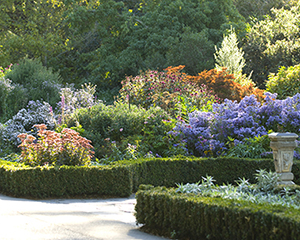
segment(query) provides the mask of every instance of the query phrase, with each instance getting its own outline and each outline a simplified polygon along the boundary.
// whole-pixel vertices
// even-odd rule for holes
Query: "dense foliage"
[[[264,87],[265,81],[270,73],[275,73],[282,66],[286,67],[295,65],[300,63],[299,50],[300,52],[299,37],[300,26],[299,7],[299,2],[290,8],[272,9],[271,12],[272,14],[261,21],[256,22],[249,30],[243,46],[245,53],[244,57],[246,61],[245,71],[249,74],[253,71],[252,77],[253,79],[259,87]]]
[[[274,8],[280,8],[288,4],[297,1],[291,0],[246,0],[248,1],[242,0],[233,0],[234,5],[236,6],[240,14],[248,20],[255,19],[259,19],[259,20],[263,19],[265,15],[270,15],[271,13],[271,9]]]
[[[159,68],[161,70],[169,65],[185,64],[188,71],[193,74],[214,66],[213,54],[215,45],[222,40],[223,31],[231,25],[242,31],[246,28],[243,19],[236,9],[231,0],[206,0],[202,1],[192,0],[175,1],[171,0],[120,1],[116,0],[93,1],[70,0],[10,1],[6,0],[1,2],[0,7],[3,13],[0,18],[1,64],[6,65],[16,63],[26,55],[30,58],[41,58],[44,65],[59,70],[65,82],[81,84],[86,79],[99,87],[118,86],[125,75],[137,75],[139,70],[155,69]]]
[[[272,93],[277,93],[277,98],[279,99],[283,99],[287,97],[288,96],[292,96],[300,92],[300,65],[294,65],[296,66],[291,66],[287,68],[283,66],[279,68],[278,72],[277,74],[271,73],[266,83],[267,91],[271,92]]]
[[[7,69],[0,68],[0,96],[1,144],[2,152],[16,151],[16,146],[20,143],[17,134],[31,132],[33,125],[42,123],[59,133],[67,126],[93,141],[97,157],[105,162],[148,156],[170,156],[176,154],[193,154],[201,156],[217,156],[225,153],[233,156],[256,157],[266,150],[265,134],[269,131],[297,131],[298,112],[296,96],[282,104],[272,94],[264,100],[263,91],[255,86],[254,81],[261,87],[270,68],[266,62],[276,70],[279,66],[297,62],[298,5],[294,1],[267,3],[254,13],[250,8],[246,18],[249,22],[245,39],[245,20],[238,12],[233,3],[241,10],[246,2],[228,0],[200,1],[193,0],[175,1],[117,1],[111,0],[99,1],[59,0],[29,2],[4,0],[0,5],[5,12],[0,18],[2,63],[10,64]],[[283,66],[277,74],[269,76],[268,90],[278,94],[278,99],[284,99],[289,93],[290,88],[296,88],[297,70],[296,66],[285,71]],[[108,87],[117,92],[121,82],[122,87],[115,103],[110,96],[110,106],[104,105]],[[262,18],[262,14],[268,12],[266,6],[282,6],[286,8],[272,10],[270,17]],[[15,15],[21,16],[20,21],[16,23]],[[41,13],[38,18],[35,14],[37,9]],[[252,146],[255,151],[245,151]],[[263,63],[255,61],[264,61],[265,57],[270,58]],[[253,69],[253,81],[249,78]],[[193,129],[198,123],[201,129]],[[76,89],[84,82],[82,89]],[[227,99],[239,101],[233,103]],[[242,71],[246,68],[247,75]],[[182,133],[190,131],[197,133]],[[258,147],[263,142],[263,148]]]

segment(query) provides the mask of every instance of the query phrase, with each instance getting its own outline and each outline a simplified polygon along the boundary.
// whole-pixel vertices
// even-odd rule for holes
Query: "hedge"
[[[72,166],[51,167],[47,166],[39,167],[30,167],[15,163],[0,160],[0,192],[10,195],[20,197],[30,197],[39,198],[73,196],[102,195],[125,197],[129,196],[138,190],[139,185],[144,184],[150,184],[154,186],[162,186],[171,187],[179,183],[197,182],[207,175],[213,176],[217,184],[228,183],[233,183],[240,178],[244,177],[254,183],[254,173],[259,169],[274,170],[274,162],[270,159],[262,159],[258,160],[248,159],[226,158],[198,158],[178,157],[176,158],[167,158],[163,159],[159,158],[131,160],[116,162],[110,165],[96,167],[92,166],[70,167]],[[295,178],[294,182],[300,185],[300,162],[294,162],[293,171]]]
[[[139,190],[136,195],[137,203],[135,207],[137,223],[144,224],[144,228],[148,231],[158,234],[178,239],[186,239],[190,240],[209,239],[213,240],[226,239],[237,240],[276,239],[281,240],[300,239],[300,210],[281,206],[274,206],[267,203],[263,204],[258,204],[245,201],[208,197],[203,197],[193,194],[186,194],[176,193],[174,189],[168,189],[165,187],[158,187],[150,189],[146,190]]]
[[[127,166],[122,166],[88,167],[80,167],[62,166],[58,168],[54,167],[20,167],[17,165],[2,165],[4,161],[0,161],[0,192],[10,195],[18,197],[44,198],[51,197],[76,196],[101,195],[127,197],[132,193],[132,176]]]
[[[176,185],[176,183],[192,183],[197,182],[207,175],[213,176],[216,181],[215,184],[233,183],[240,178],[246,177],[251,184],[256,182],[254,174],[260,169],[275,171],[274,163],[272,159],[251,159],[229,158],[207,158],[185,157],[177,157],[175,158],[157,158],[148,160],[142,159],[131,161],[127,160],[114,163],[118,166],[123,166],[125,165],[130,166],[133,178],[133,191],[136,192],[140,184],[150,184],[154,186],[161,186],[172,187]],[[300,186],[300,161],[295,161],[292,170],[294,177],[294,182]]]

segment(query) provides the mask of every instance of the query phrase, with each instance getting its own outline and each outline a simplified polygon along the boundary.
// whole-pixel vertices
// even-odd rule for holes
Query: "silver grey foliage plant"
[[[85,83],[82,87],[81,89],[76,89],[71,85],[68,86],[64,88],[61,88],[60,93],[61,97],[61,101],[59,104],[59,110],[63,112],[63,114],[70,114],[74,112],[77,109],[85,108],[94,106],[98,103],[102,102],[101,100],[97,100],[94,94],[96,93],[96,85],[89,84]]]
[[[273,172],[268,172],[265,170],[257,170],[257,174],[255,174],[257,180],[257,184],[251,184],[244,178],[237,181],[237,186],[230,185],[226,185],[218,186],[213,184],[214,180],[212,176],[207,176],[197,183],[177,184],[177,188],[176,192],[181,193],[187,193],[200,194],[201,196],[214,197],[221,197],[225,199],[232,199],[249,201],[253,203],[268,203],[272,205],[279,205],[283,206],[292,207],[298,209],[300,208],[300,191],[296,190],[292,195],[289,187],[284,188],[280,195],[274,192],[274,188],[276,187],[278,181],[278,177],[277,173]]]

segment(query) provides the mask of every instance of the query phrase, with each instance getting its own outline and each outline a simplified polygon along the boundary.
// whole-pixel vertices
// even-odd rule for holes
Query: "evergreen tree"
[[[221,46],[219,50],[216,45],[215,48],[216,52],[214,55],[216,62],[215,66],[217,70],[221,70],[225,67],[230,74],[233,74],[237,76],[241,74],[242,74],[243,67],[245,66],[244,52],[238,46],[238,40],[235,31],[231,28],[230,32],[228,36],[224,36]]]

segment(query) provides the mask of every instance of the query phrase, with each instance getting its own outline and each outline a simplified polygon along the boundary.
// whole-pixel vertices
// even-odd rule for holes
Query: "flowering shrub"
[[[93,156],[91,141],[84,138],[80,136],[78,132],[67,128],[63,129],[61,133],[53,132],[55,131],[46,130],[47,126],[44,124],[34,125],[34,127],[38,129],[38,136],[37,140],[34,136],[25,133],[18,135],[22,142],[19,146],[21,149],[21,161],[32,166],[49,164],[50,165],[68,165],[72,166],[88,164]]]
[[[55,129],[55,119],[53,115],[52,107],[46,102],[41,103],[40,101],[30,101],[26,109],[24,108],[19,111],[13,118],[7,121],[0,129],[0,148],[4,148],[11,147],[16,151],[18,146],[21,142],[17,136],[22,133],[31,133],[32,127],[36,124],[46,124],[49,129]]]
[[[152,106],[159,106],[174,116],[178,115],[179,108],[176,106],[180,102],[182,97],[186,99],[199,110],[206,110],[207,106],[216,101],[216,97],[209,91],[208,91],[204,85],[199,87],[194,83],[182,81],[182,77],[186,75],[179,73],[166,72],[168,69],[164,72],[150,71],[145,72],[135,77],[127,77],[126,80],[122,81],[122,89],[120,90],[121,100],[130,104],[134,104],[143,107],[147,109]]]
[[[187,147],[191,154],[198,156],[219,156],[228,150],[228,144],[229,137],[235,140],[235,143],[238,144],[246,138],[251,138],[266,135],[269,130],[278,131],[284,131],[300,133],[300,93],[284,100],[276,100],[276,94],[265,93],[265,101],[262,105],[253,95],[245,97],[240,103],[234,102],[226,99],[222,104],[214,103],[212,112],[206,112],[196,111],[189,114],[189,123],[180,122],[169,134],[178,135],[187,142]]]

